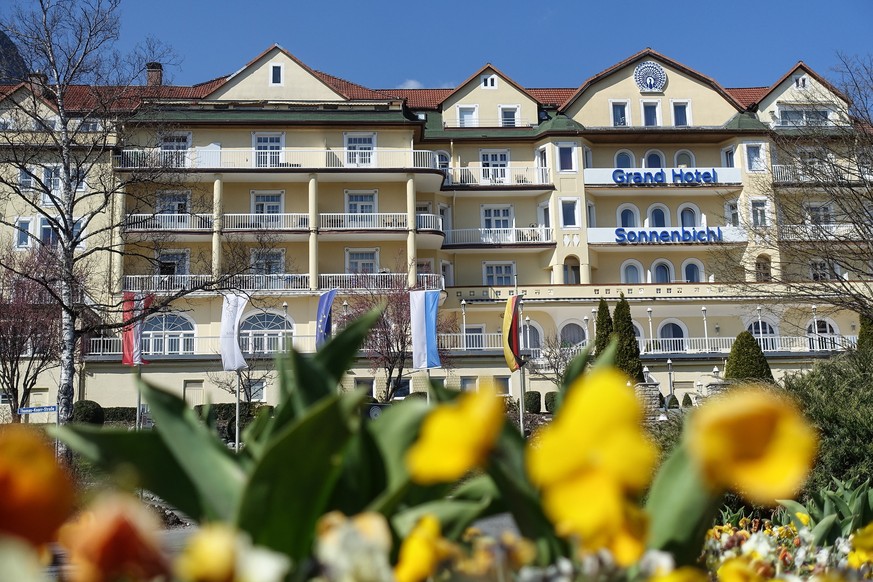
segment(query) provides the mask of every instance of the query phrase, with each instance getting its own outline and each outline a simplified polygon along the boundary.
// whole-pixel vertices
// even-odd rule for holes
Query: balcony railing
[[[446,333],[438,335],[438,345],[440,349],[451,350],[502,350],[502,334],[498,332],[490,333]]]
[[[171,332],[155,333],[145,332],[143,336],[143,355],[147,358],[154,358],[191,355],[200,356],[218,356],[220,352],[220,337],[196,337],[193,332]],[[292,346],[297,350],[303,352],[315,352],[315,337],[308,335],[298,335],[289,330],[288,332],[276,331],[239,332],[239,342],[241,350],[246,356],[265,355],[283,353]],[[87,356],[120,356],[122,352],[122,338],[118,337],[90,338]]]
[[[287,148],[265,150],[253,148],[193,148],[186,150],[166,151],[155,148],[143,149],[125,149],[113,159],[116,169],[185,169],[206,170],[229,169],[333,169],[356,168],[399,169],[432,169],[437,167],[435,153],[427,150],[406,150],[377,148],[369,149],[324,149],[306,150]]]
[[[322,213],[319,218],[319,228],[327,230],[406,230],[408,223],[406,213]]]
[[[222,226],[224,230],[309,230],[309,214],[301,213],[269,214],[260,214],[225,214],[223,217],[223,222]]]
[[[806,336],[779,336],[771,335],[755,336],[763,352],[800,352],[839,351],[855,347],[857,341],[857,336],[846,336],[831,334],[824,334],[814,335],[810,334]],[[682,338],[638,339],[641,354],[719,353],[730,353],[735,338],[729,337],[690,337]]]
[[[816,183],[829,184],[840,183],[869,182],[873,177],[873,168],[860,168],[856,166],[843,166],[830,161],[824,161],[819,163],[811,162],[803,162],[796,164],[784,165],[775,165],[771,167],[773,181],[777,183]]]
[[[319,274],[319,288],[328,289],[334,288],[356,290],[380,290],[401,289],[406,288],[408,273],[357,273],[353,274]],[[431,289],[444,289],[444,284],[441,274],[417,274],[417,285]]]
[[[178,291],[189,291],[208,286],[213,279],[210,275],[203,274],[201,275],[128,275],[124,276],[123,286],[125,291],[140,292],[171,293]]]
[[[443,227],[442,218],[438,215],[422,213],[423,214],[416,214],[416,228],[419,230],[427,230],[442,231]]]
[[[551,228],[542,226],[534,226],[522,228],[469,229],[458,229],[446,231],[445,245],[496,245],[509,244],[516,245],[549,243],[554,242]]]
[[[791,225],[780,225],[779,230],[781,240],[792,241],[822,241],[834,239],[854,239],[859,240],[863,238],[863,234],[857,230],[859,225],[848,223],[837,223],[833,224],[813,224]]]
[[[294,274],[246,274],[236,275],[230,278],[227,284],[228,287],[245,291],[309,291],[309,274],[292,273]]]
[[[211,231],[213,224],[213,216],[209,214],[130,214],[126,216],[125,227],[127,231]]]
[[[471,164],[466,167],[445,169],[448,183],[453,185],[468,186],[515,186],[550,185],[552,181],[549,170],[545,168],[508,166],[504,167],[484,167],[480,165]]]
[[[531,127],[535,125],[534,120],[520,117],[513,119],[493,118],[459,119],[443,119],[443,126],[446,128],[500,128]]]

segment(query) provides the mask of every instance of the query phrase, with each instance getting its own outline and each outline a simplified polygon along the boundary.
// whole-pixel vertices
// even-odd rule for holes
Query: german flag
[[[503,347],[505,359],[508,367],[511,371],[516,371],[525,363],[520,355],[521,349],[519,338],[518,319],[519,319],[518,304],[523,296],[517,295],[509,298],[506,305],[503,321]]]

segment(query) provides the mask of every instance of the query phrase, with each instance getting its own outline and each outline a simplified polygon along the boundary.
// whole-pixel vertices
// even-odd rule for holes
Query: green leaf
[[[343,454],[343,464],[340,476],[329,504],[330,509],[337,509],[347,515],[354,515],[363,511],[372,500],[376,498],[386,489],[387,481],[384,462],[372,433],[372,423],[364,421],[362,428],[352,437]]]
[[[371,329],[382,315],[383,308],[374,308],[355,320],[337,335],[324,344],[315,355],[315,361],[328,373],[330,380],[333,384],[338,384],[344,374],[351,366]]]
[[[153,431],[132,432],[128,431],[103,429],[86,425],[69,425],[49,427],[48,431],[107,472],[124,471],[134,471],[138,479],[138,483],[198,522],[217,517],[203,501],[188,474],[176,460],[159,435]]]
[[[317,520],[324,513],[342,467],[342,453],[358,424],[357,409],[363,397],[361,392],[330,396],[311,407],[305,416],[276,435],[269,444],[251,477],[242,499],[236,521],[239,527],[250,534],[254,543],[285,553],[296,562],[309,555]]]
[[[824,541],[830,539],[831,529],[836,522],[837,518],[836,514],[830,514],[823,518],[811,531],[813,538],[813,545],[818,546],[822,546]]]
[[[155,422],[155,430],[164,443],[170,454],[183,469],[195,487],[204,504],[206,515],[227,520],[233,516],[245,485],[246,475],[231,452],[198,418],[192,409],[179,397],[149,384],[140,377],[139,386],[145,400],[149,403],[151,415]]]
[[[584,373],[587,368],[589,362],[591,351],[593,347],[593,342],[588,343],[581,352],[570,361],[564,374],[563,383],[559,388],[559,403],[563,398],[564,394],[569,387],[576,379]]]
[[[379,447],[384,465],[387,478],[387,491],[396,489],[409,481],[409,476],[405,463],[405,455],[410,446],[418,437],[420,426],[430,409],[426,402],[418,399],[406,399],[385,409],[381,415],[371,423],[370,427],[375,444]]]
[[[854,513],[847,502],[840,497],[834,492],[827,492],[827,497],[831,500],[840,516],[844,518],[849,517]]]
[[[399,512],[395,513],[391,520],[393,526],[399,537],[405,538],[423,515],[432,514],[439,520],[443,537],[453,540],[457,540],[469,526],[487,510],[492,501],[492,497],[485,497],[477,500],[439,499],[424,503]]]
[[[694,565],[700,553],[706,533],[718,511],[723,495],[712,492],[700,473],[698,466],[689,456],[686,442],[681,442],[660,468],[651,487],[646,505],[650,518],[649,547],[673,554],[677,566]]]
[[[785,499],[776,499],[776,503],[784,507],[791,521],[798,530],[806,526],[802,522],[797,516],[798,513],[803,514],[810,515],[806,507],[795,500]],[[810,516],[810,527],[814,527],[817,522]]]

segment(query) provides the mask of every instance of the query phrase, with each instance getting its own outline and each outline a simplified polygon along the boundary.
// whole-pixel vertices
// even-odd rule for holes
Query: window
[[[580,274],[581,274],[579,258],[573,256],[569,256],[565,258],[563,266],[564,283],[570,285],[577,285],[581,283]]]
[[[377,210],[377,195],[375,191],[365,192],[346,191],[346,212],[350,214],[374,214]]]
[[[653,151],[646,154],[645,159],[645,164],[647,168],[664,168],[664,155],[657,151]]]
[[[735,163],[734,159],[735,155],[735,151],[733,147],[729,147],[722,150],[722,162],[725,167],[735,167]]]
[[[761,320],[763,321],[755,321],[747,326],[747,331],[752,334],[759,344],[762,350],[768,350],[772,351],[777,349],[776,330],[769,322]]]
[[[796,89],[803,90],[807,88],[807,77],[804,75],[798,75],[794,77],[794,85]]]
[[[464,331],[464,345],[465,349],[475,349],[479,350],[484,349],[485,345],[484,334],[485,329],[483,325],[467,325]]]
[[[829,111],[826,109],[808,109],[792,108],[790,109],[782,109],[780,112],[779,125],[784,126],[817,126],[826,125],[829,120]]]
[[[346,269],[348,273],[372,274],[378,272],[378,252],[374,249],[348,249],[346,256]]]
[[[171,313],[152,315],[143,322],[142,333],[142,350],[144,354],[190,354],[194,352],[195,335],[193,322],[183,315]]]
[[[561,330],[560,334],[561,346],[565,348],[580,347],[584,345],[586,338],[585,330],[579,324],[573,323],[567,323]]]
[[[664,284],[672,282],[671,268],[666,262],[659,262],[654,265],[652,273],[652,282]]]
[[[285,259],[284,250],[280,249],[254,249],[251,255],[251,270],[254,275],[267,276],[272,275],[283,274],[285,270]],[[267,284],[265,282],[260,283]]]
[[[751,211],[752,225],[755,227],[764,227],[768,226],[767,207],[767,200],[753,200],[751,203]]]
[[[627,115],[628,107],[627,102],[612,102],[611,105],[612,125],[615,127],[619,127],[628,126],[630,123]]]
[[[622,283],[629,284],[637,284],[642,283],[642,271],[640,265],[635,261],[629,261],[623,266],[621,275]]]
[[[481,87],[485,89],[497,89],[497,79],[496,75],[490,74],[492,75],[481,75]]]
[[[485,262],[483,265],[484,277],[483,284],[489,286],[512,286],[514,283],[514,262]]]
[[[254,191],[252,194],[252,210],[254,214],[281,214],[283,207],[283,197],[281,192],[260,192]]]
[[[43,169],[43,180],[46,190],[53,192],[61,192],[61,166],[48,166]]]
[[[262,402],[266,400],[265,393],[265,380],[262,379],[258,380],[249,379],[246,380],[247,390],[251,402]]]
[[[807,217],[807,223],[815,225],[828,225],[832,224],[831,206],[827,205],[806,205],[805,209]]]
[[[616,154],[615,160],[615,164],[617,168],[625,169],[634,168],[634,157],[632,153],[627,151],[621,151]]]
[[[620,212],[620,226],[626,228],[633,228],[638,226],[637,222],[637,215],[631,208],[626,208]]]
[[[267,312],[258,312],[244,318],[240,323],[239,332],[240,348],[245,353],[252,353],[267,354],[287,351],[291,344],[285,345],[292,336],[293,330],[293,323],[280,314]]]
[[[668,215],[665,208],[661,206],[656,206],[650,209],[649,223],[648,227],[657,228],[663,228],[669,226],[668,221]]]
[[[738,201],[732,201],[725,204],[725,221],[727,226],[740,227],[739,210]]]
[[[345,133],[346,161],[346,167],[370,167],[375,165],[375,156],[376,134],[373,133],[361,134]]]
[[[276,167],[280,166],[282,159],[282,151],[284,144],[284,133],[260,133],[255,135],[254,139],[255,143],[255,163],[256,167]]]
[[[591,148],[587,146],[583,146],[584,167],[589,168],[593,168],[593,152]]]
[[[31,219],[25,219],[21,218],[16,221],[16,248],[25,248],[30,246],[30,235]]]
[[[283,83],[283,64],[270,64],[270,86],[281,86]]]
[[[579,199],[560,199],[561,215],[561,226],[564,228],[577,228],[580,226],[579,203]]]
[[[356,391],[364,392],[370,395],[374,395],[374,378],[355,378],[354,386]]]
[[[445,286],[449,287],[454,285],[453,268],[453,263],[446,261],[441,261],[441,274],[443,278]]]
[[[490,242],[497,243],[514,242],[513,232],[509,230],[514,228],[514,210],[512,205],[490,205],[488,206],[483,206],[481,210],[481,220],[482,228],[489,232],[483,232],[483,242]]]
[[[681,352],[685,351],[686,346],[684,338],[685,334],[683,328],[678,323],[668,322],[662,325],[659,331],[659,336],[662,350],[670,352]]]
[[[478,127],[478,106],[458,106],[458,123],[459,127]]]
[[[477,385],[478,377],[460,377],[460,392],[475,392],[477,389]]]
[[[536,326],[529,324],[521,324],[522,336],[522,345],[531,352],[531,355],[534,359],[540,357],[542,345],[541,334]]]
[[[660,102],[650,102],[642,101],[644,127],[655,127],[661,125],[660,114]]]
[[[189,252],[186,250],[179,250],[177,251],[164,251],[160,252],[157,262],[158,275],[164,276],[189,275]]]
[[[684,168],[695,167],[695,160],[693,154],[689,151],[685,150],[681,150],[676,153],[675,160],[676,167]]]
[[[170,134],[162,136],[160,144],[161,165],[169,167],[183,167],[187,166],[188,156],[188,150],[190,146],[190,134],[186,133]]]
[[[837,348],[836,337],[837,333],[835,328],[827,320],[817,319],[807,326],[807,334],[809,337],[809,348],[813,350],[832,350]]]
[[[500,377],[493,377],[493,381],[494,387],[498,395],[506,396],[509,395],[509,377],[504,376]]]
[[[19,172],[19,186],[22,191],[31,190],[34,184],[34,175],[29,171],[22,168]]]
[[[447,175],[449,171],[450,165],[450,157],[448,153],[444,151],[436,151],[436,160],[437,168]]]
[[[507,169],[509,165],[509,150],[480,150],[481,170],[481,181],[483,185],[496,184],[502,184],[507,182]]]
[[[673,118],[674,126],[679,127],[684,127],[689,125],[689,106],[687,102],[673,102]]]
[[[758,282],[772,282],[771,263],[771,258],[767,255],[760,255],[756,258],[755,265],[755,280]]]
[[[40,240],[44,246],[55,248],[59,245],[60,239],[55,221],[43,216],[40,220]],[[82,228],[81,221],[77,220],[74,224],[73,230],[71,234],[74,239],[80,238]],[[80,241],[78,246],[82,246]]]
[[[765,169],[763,154],[763,146],[760,144],[746,144],[747,171],[753,172],[764,171]]]
[[[100,131],[101,127],[100,121],[92,119],[84,119],[79,122],[78,131],[83,132],[91,133]]]
[[[577,146],[573,143],[560,143],[556,144],[558,156],[558,170],[561,172],[576,172],[576,158],[575,151]]]
[[[694,209],[689,207],[686,207],[680,211],[680,223],[683,228],[690,228],[698,226],[697,219],[697,214]]]
[[[829,261],[823,260],[814,260],[810,262],[810,273],[812,281],[828,281],[837,279],[839,276],[839,270],[838,266]]]
[[[699,265],[695,263],[688,263],[684,269],[684,273],[685,281],[689,283],[697,283],[701,282],[701,271]]]
[[[499,106],[500,127],[516,127],[519,123],[519,106]]]
[[[184,215],[190,213],[190,193],[186,192],[159,192],[156,199],[155,208],[157,214]]]

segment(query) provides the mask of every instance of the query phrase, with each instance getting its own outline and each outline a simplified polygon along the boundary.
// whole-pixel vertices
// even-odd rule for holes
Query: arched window
[[[560,336],[562,347],[572,348],[573,347],[581,347],[584,343],[586,339],[585,330],[579,325],[575,323],[568,323],[561,329]]]
[[[646,154],[645,161],[647,168],[664,168],[664,160],[663,155],[657,151],[653,151]]]
[[[622,276],[622,282],[628,284],[637,284],[641,283],[641,274],[640,270],[638,266],[634,264],[628,264],[624,266]]]
[[[627,208],[621,211],[621,226],[626,228],[629,227],[635,227],[639,225],[637,225],[636,214],[631,209]]]
[[[569,256],[565,258],[563,268],[564,266],[564,284],[573,284],[577,285],[580,284],[580,263],[578,258],[573,256]]]
[[[293,323],[279,314],[267,312],[260,312],[250,315],[241,321],[239,334],[241,350],[246,353],[266,353],[285,352],[289,346],[293,331]]]
[[[689,207],[685,207],[680,214],[681,226],[684,228],[690,228],[698,226],[697,221],[697,214],[694,209]]]
[[[662,351],[673,352],[682,352],[686,351],[685,340],[685,334],[683,329],[678,323],[667,322],[662,325],[659,331],[659,337]]]
[[[633,156],[630,152],[626,151],[621,151],[616,154],[615,160],[615,164],[617,168],[625,169],[634,168],[634,160]]]
[[[772,282],[771,261],[769,255],[763,254],[756,257],[755,268],[755,280],[758,282]]]
[[[763,351],[776,351],[778,345],[775,328],[768,322],[762,320],[759,325],[759,321],[754,321],[746,328],[755,338]]]
[[[837,336],[837,332],[832,324],[828,321],[824,319],[818,319],[814,322],[810,322],[807,327],[807,333],[810,350],[836,350],[838,347]]]
[[[664,209],[660,207],[656,207],[651,210],[650,217],[650,226],[655,228],[660,227],[667,227],[667,215]]]
[[[191,320],[179,314],[166,313],[153,315],[144,321],[142,329],[142,350],[144,354],[194,354],[194,325]]]
[[[676,153],[675,162],[677,167],[694,167],[695,163],[693,154],[686,150],[681,150]]]
[[[448,153],[444,151],[436,151],[436,158],[437,168],[441,170],[445,174],[447,174],[450,166],[450,157]]]
[[[672,270],[670,264],[665,261],[659,261],[652,266],[652,283],[659,283],[663,284],[672,282]]]
[[[686,282],[693,283],[699,283],[701,278],[700,274],[700,270],[699,266],[695,263],[688,263],[684,269],[684,277]]]
[[[537,359],[541,357],[542,343],[541,336],[538,328],[530,324],[524,324],[522,327],[522,345],[529,350],[533,359]]]

